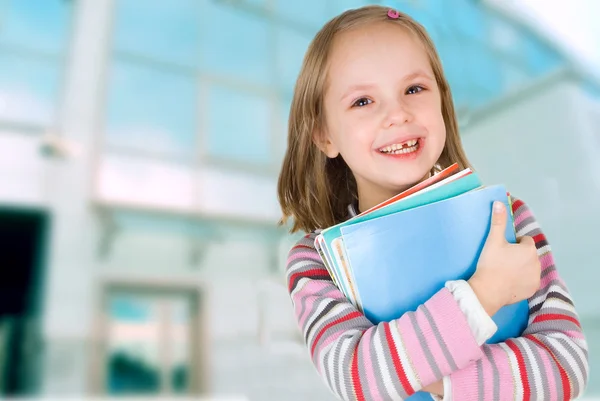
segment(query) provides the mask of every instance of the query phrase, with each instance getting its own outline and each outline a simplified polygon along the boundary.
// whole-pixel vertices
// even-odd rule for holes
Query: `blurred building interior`
[[[275,188],[279,166],[285,149],[287,117],[295,81],[307,44],[322,24],[343,10],[376,2],[353,0],[1,0],[0,5],[0,264],[0,396],[85,395],[210,395],[258,400],[333,400],[311,364],[295,322],[284,276],[286,253],[296,237],[276,225],[280,215]],[[592,373],[587,395],[600,397],[600,376],[593,367],[600,358],[600,313],[597,308],[597,259],[593,245],[600,217],[600,83],[536,29],[511,15],[479,0],[406,0],[377,2],[409,13],[428,29],[439,50],[452,89],[467,154],[485,180],[503,183],[532,207],[553,245],[558,267],[573,294],[590,342]]]

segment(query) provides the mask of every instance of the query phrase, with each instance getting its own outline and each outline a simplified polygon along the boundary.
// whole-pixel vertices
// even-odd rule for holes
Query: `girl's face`
[[[342,156],[352,171],[357,181],[360,209],[364,210],[381,202],[424,179],[438,160],[444,147],[446,136],[445,126],[441,110],[441,98],[426,51],[420,43],[400,27],[385,23],[381,23],[343,33],[337,37],[331,55],[328,76],[328,83],[324,99],[326,125],[322,137],[321,147],[329,157]]]

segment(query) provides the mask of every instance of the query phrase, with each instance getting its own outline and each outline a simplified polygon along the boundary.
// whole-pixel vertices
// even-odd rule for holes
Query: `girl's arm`
[[[320,374],[334,394],[345,400],[402,400],[429,385],[439,381],[453,372],[463,369],[484,356],[481,344],[494,332],[480,333],[472,329],[459,304],[460,297],[456,297],[445,287],[414,312],[405,313],[400,319],[374,325],[352,305],[332,281],[314,245],[315,233],[300,240],[290,251],[287,266],[287,281],[297,320],[302,332],[313,362]]]
[[[461,400],[527,400],[532,399],[555,400],[570,400],[581,395],[587,383],[589,368],[587,344],[573,302],[565,284],[558,274],[550,247],[531,211],[522,201],[513,198],[513,209],[518,237],[527,235],[534,238],[542,268],[540,289],[529,300],[530,313],[529,324],[521,337],[498,344],[482,346],[483,358],[451,374],[444,388],[451,389],[451,396],[443,399]]]

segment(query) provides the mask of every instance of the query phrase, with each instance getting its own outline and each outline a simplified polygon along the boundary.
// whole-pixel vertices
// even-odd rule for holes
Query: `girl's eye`
[[[414,85],[414,86],[409,87],[407,91],[407,94],[413,94],[421,92],[424,88],[418,85]]]
[[[353,107],[363,107],[367,105],[372,103],[372,100],[371,100],[367,98],[359,98],[353,105]]]

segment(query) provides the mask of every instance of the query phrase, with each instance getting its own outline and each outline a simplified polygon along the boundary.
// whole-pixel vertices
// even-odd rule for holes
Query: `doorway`
[[[41,330],[42,301],[45,270],[47,241],[49,226],[49,219],[47,211],[0,207],[0,278],[0,351],[0,396],[30,396],[39,393],[41,378],[42,337]]]
[[[92,362],[92,393],[113,396],[176,395],[205,395],[207,381],[205,365],[207,354],[204,338],[205,327],[203,323],[205,295],[201,287],[188,283],[176,283],[171,280],[155,280],[149,282],[140,278],[128,280],[111,280],[101,283],[99,308],[97,315],[97,339],[99,346]]]

